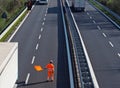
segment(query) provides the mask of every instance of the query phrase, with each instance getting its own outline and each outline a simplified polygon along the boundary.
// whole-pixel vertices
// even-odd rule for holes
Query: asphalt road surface
[[[90,60],[92,64],[93,68],[94,71],[100,88],[120,88],[120,30],[114,25],[106,18],[99,12],[90,5],[91,4],[86,3],[86,11],[84,12],[73,13],[76,21],[78,25],[80,31],[84,42],[87,49]]]
[[[19,46],[18,51],[19,49],[18,55],[19,59],[18,60],[18,77],[17,84],[18,84],[17,88],[70,88],[69,83],[69,78],[67,62],[67,58],[64,34],[62,19],[61,15],[60,4],[59,0],[49,0],[49,1],[48,5],[40,5],[37,3],[30,13],[26,20],[25,21],[19,29],[11,41],[12,42],[18,42],[19,44]],[[35,65],[41,65],[44,69],[45,65],[52,59],[54,61],[55,69],[55,80],[52,82],[46,82],[47,78],[47,72],[48,71],[44,70],[41,72],[36,72],[33,67]]]

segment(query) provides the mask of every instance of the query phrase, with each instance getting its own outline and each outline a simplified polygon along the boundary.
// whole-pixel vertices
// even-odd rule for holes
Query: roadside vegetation
[[[113,15],[103,8],[103,7],[98,4],[96,2],[94,2],[94,0],[89,0],[95,7],[102,11],[105,14],[113,20],[114,21],[120,26],[120,20],[113,16]],[[99,2],[101,2],[103,5],[107,6],[107,3],[105,1],[111,1],[112,2],[113,0],[99,0]],[[116,8],[113,5],[114,9]],[[112,10],[112,7],[109,7]],[[120,11],[119,9],[118,12]],[[117,9],[117,6],[116,6]],[[114,0],[115,1],[115,0]],[[119,1],[119,0],[118,0]],[[110,3],[110,2],[109,3]],[[110,6],[110,5],[109,5]],[[115,11],[114,11],[115,12]]]
[[[12,22],[12,20],[16,18],[16,17],[25,7],[24,2],[25,4],[26,0],[0,0],[0,35],[4,29]],[[2,17],[3,13],[5,13],[7,17],[3,18]]]
[[[106,6],[115,12],[120,15],[120,0],[97,0],[97,1]]]
[[[27,10],[21,17],[21,18],[18,19],[18,20],[10,29],[0,40],[0,42],[4,42],[7,41],[12,34],[19,25],[24,18],[28,12]]]

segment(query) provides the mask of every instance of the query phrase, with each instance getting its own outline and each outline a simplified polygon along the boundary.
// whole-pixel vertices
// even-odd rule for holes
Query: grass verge
[[[27,10],[18,20],[10,29],[0,40],[0,42],[4,42],[8,40],[8,39],[16,29],[24,18],[28,12]]]
[[[92,0],[87,0],[94,5],[94,6],[100,10],[109,17],[120,26],[120,20],[119,20],[106,10],[101,6]]]

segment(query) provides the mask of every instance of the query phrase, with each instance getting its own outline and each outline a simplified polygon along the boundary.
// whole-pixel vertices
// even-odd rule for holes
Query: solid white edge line
[[[33,64],[35,60],[35,56],[33,56],[31,64]]]
[[[39,44],[36,45],[36,51],[38,48]]]
[[[7,42],[10,42],[18,30],[24,22],[30,13],[27,13],[27,14],[23,20],[20,24],[12,35]],[[23,13],[27,10],[25,8],[25,11]]]
[[[25,84],[28,84],[29,76],[30,78],[30,73],[28,73],[25,81]]]
[[[36,5],[33,5],[31,11],[29,11],[25,17],[20,24],[12,35],[8,40],[7,42],[10,42],[11,40],[14,36],[18,30],[24,22],[32,10],[35,6]],[[27,9],[27,7],[20,15],[10,26],[12,26],[12,24],[14,24],[22,15]]]
[[[39,36],[39,40],[41,37],[41,33]]]
[[[71,12],[74,22],[77,28],[78,33],[80,37],[81,41],[85,54],[88,64],[90,71],[93,81],[94,85],[95,88],[99,88],[99,85],[95,76],[95,74],[93,70],[93,68],[88,55],[85,45],[80,32],[74,17],[72,13],[73,12]]]
[[[105,33],[102,33],[104,37],[107,37]]]
[[[114,46],[110,40],[109,43],[111,46],[111,47],[115,47]]]

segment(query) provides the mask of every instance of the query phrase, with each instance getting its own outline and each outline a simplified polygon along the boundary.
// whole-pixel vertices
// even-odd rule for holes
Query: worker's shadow
[[[25,82],[18,83],[17,87],[28,86],[35,85],[43,83],[47,83],[49,81],[40,81],[42,82],[37,82],[33,83],[25,84]]]

